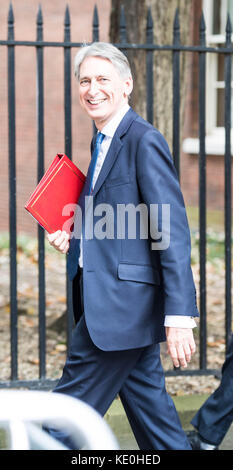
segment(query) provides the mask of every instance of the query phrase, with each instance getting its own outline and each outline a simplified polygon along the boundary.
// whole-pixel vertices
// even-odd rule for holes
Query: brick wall
[[[36,184],[37,150],[36,82],[36,55],[35,48],[22,46],[15,48],[16,71],[16,144],[17,178],[17,228],[19,232],[36,233],[36,222],[25,212],[24,205]],[[58,0],[54,1],[40,0],[12,0],[15,22],[15,40],[36,40],[36,19],[39,3],[41,4],[44,23],[44,40],[59,41],[64,40],[64,19],[66,4],[68,3],[70,9],[71,25],[71,40],[79,42],[92,40],[92,16],[95,3],[98,7],[100,26],[100,40],[108,41],[108,36],[110,5],[110,0]],[[44,55],[44,91],[45,169],[53,158],[58,152],[64,152],[64,93],[63,48],[46,48]],[[0,196],[0,231],[8,230],[8,121],[7,98],[7,47],[0,46],[0,92],[1,114],[0,137],[1,161]],[[92,131],[92,126],[89,118],[84,116],[79,107],[76,81],[72,75],[72,154],[73,160],[85,173],[87,168],[89,155],[89,144]],[[1,0],[0,17],[0,39],[7,39],[7,21],[9,5],[9,0]],[[77,50],[72,49],[72,66],[74,56]]]
[[[36,53],[33,47],[20,46],[15,48],[16,66],[16,147],[17,169],[17,228],[19,232],[36,233],[36,222],[25,212],[24,205],[36,184],[37,152],[36,80]],[[58,41],[63,40],[64,34],[64,17],[66,4],[69,3],[71,22],[71,41],[92,41],[92,19],[94,4],[98,6],[100,25],[100,40],[108,41],[109,17],[111,0],[59,0],[53,1],[41,0],[44,23],[44,39]],[[59,48],[47,48],[44,53],[44,91],[45,165],[46,169],[57,152],[64,152],[64,125],[63,50]],[[0,230],[8,230],[8,133],[7,88],[7,47],[0,46],[0,92],[1,114],[0,136],[1,162],[0,196]],[[91,121],[81,112],[78,101],[77,86],[72,75],[72,157],[74,161],[85,173],[88,165],[89,155],[89,146],[92,130]],[[187,101],[185,109],[185,124],[183,136],[194,137],[198,136],[198,54],[190,54],[188,89]],[[22,40],[34,40],[36,36],[36,18],[38,10],[38,0],[12,0],[15,20],[15,39]],[[224,156],[207,156],[207,204],[209,208],[220,209],[224,207]],[[199,160],[198,155],[181,154],[181,184],[186,204],[198,206],[198,170]],[[0,19],[0,37],[4,40],[7,36],[7,20],[9,4],[9,0],[1,0]],[[193,43],[198,43],[199,20],[201,12],[201,2],[194,2]],[[76,50],[72,50],[72,64]]]

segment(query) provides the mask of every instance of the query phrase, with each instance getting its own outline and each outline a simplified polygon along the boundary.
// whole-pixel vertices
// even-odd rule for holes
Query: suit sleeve
[[[141,138],[138,146],[137,157],[137,178],[143,201],[147,205],[150,216],[152,219],[151,205],[156,205],[159,209],[159,214],[163,213],[163,207],[169,208],[169,219],[165,223],[163,215],[161,218],[161,224],[162,238],[166,232],[168,242],[160,249],[156,250],[156,243],[151,243],[152,256],[159,257],[159,261],[162,275],[162,284],[164,291],[164,315],[173,315],[199,316],[196,301],[196,292],[191,267],[191,249],[190,234],[184,202],[176,172],[168,146],[163,136],[155,129],[148,129]],[[154,220],[154,224],[157,224],[157,220]]]

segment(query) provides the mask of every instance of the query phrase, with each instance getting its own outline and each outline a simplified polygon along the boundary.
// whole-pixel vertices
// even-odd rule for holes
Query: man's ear
[[[133,89],[133,81],[132,77],[129,77],[125,80],[124,85],[124,90],[125,96],[126,96],[130,97],[129,96],[131,93]]]

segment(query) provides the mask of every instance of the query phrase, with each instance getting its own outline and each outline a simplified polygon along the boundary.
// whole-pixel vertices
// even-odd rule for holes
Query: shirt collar
[[[128,103],[126,103],[114,116],[104,127],[101,131],[101,132],[107,136],[112,138],[118,126],[126,113],[129,109],[130,107]]]

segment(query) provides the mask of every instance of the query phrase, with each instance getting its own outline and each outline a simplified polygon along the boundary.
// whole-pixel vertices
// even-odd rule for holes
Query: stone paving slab
[[[115,399],[105,416],[106,421],[110,426],[117,438],[121,449],[126,450],[132,450],[139,449],[129,424],[121,402],[119,399]],[[194,429],[190,423],[192,418],[208,397],[208,394],[204,394],[200,395],[197,394],[193,395],[188,395],[176,397],[172,397],[180,418],[184,430]],[[233,450],[233,425],[232,425],[220,446],[220,450]]]

